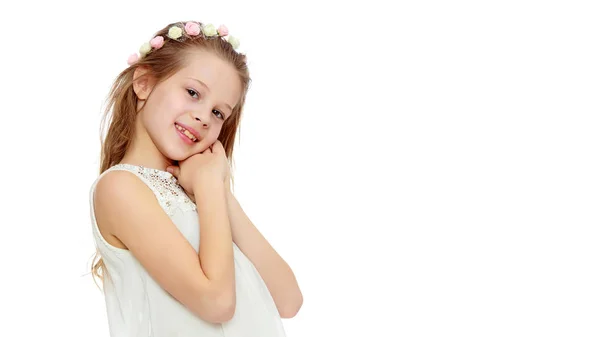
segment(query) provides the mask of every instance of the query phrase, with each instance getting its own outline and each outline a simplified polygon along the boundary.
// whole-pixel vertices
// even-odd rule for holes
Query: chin
[[[175,161],[182,161],[188,158],[192,155],[195,154],[190,151],[191,150],[185,151],[183,148],[175,146],[174,144],[169,145],[171,146],[166,146],[161,149],[160,150],[160,151],[163,155],[164,156],[170,160]]]

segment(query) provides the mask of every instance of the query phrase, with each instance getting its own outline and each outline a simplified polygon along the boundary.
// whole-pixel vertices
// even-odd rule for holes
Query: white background
[[[252,220],[294,270],[304,295],[304,306],[295,318],[283,321],[289,336],[599,336],[600,303],[599,205],[600,201],[599,118],[600,62],[598,9],[589,1],[416,1],[399,2],[369,1],[353,4],[347,1],[179,1],[3,2],[0,12],[2,190],[0,254],[1,336],[108,336],[104,300],[87,272],[94,249],[89,219],[88,190],[98,171],[100,113],[112,79],[127,66],[126,58],[155,32],[172,21],[196,20],[226,25],[241,41],[240,50],[248,54],[252,80],[235,159],[236,195]]]

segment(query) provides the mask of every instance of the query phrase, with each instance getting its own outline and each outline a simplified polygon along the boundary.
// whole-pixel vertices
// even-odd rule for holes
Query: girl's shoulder
[[[144,183],[154,194],[162,208],[170,215],[173,213],[175,208],[182,208],[188,210],[196,210],[196,206],[185,193],[183,189],[178,183],[176,178],[169,172],[137,165],[123,163],[114,165],[101,174],[96,181],[94,185],[100,183],[100,180],[107,180],[104,183],[108,189],[129,188],[132,183],[130,174],[123,174],[124,171],[131,173]],[[107,174],[113,177],[106,179]]]

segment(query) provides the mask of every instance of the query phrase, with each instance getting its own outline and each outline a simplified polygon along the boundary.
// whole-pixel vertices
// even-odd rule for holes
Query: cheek
[[[215,142],[217,140],[220,133],[221,128],[212,128],[206,138],[210,140],[211,144]]]
[[[191,110],[190,103],[179,97],[174,93],[170,95],[157,97],[156,103],[154,106],[154,111],[153,111],[156,115],[156,120],[164,122],[173,122],[187,111]]]
[[[155,110],[153,109],[154,110],[147,109],[149,110],[144,111],[143,118],[144,125],[148,130],[152,132],[156,132],[162,128],[163,128],[164,120],[165,115],[162,115]]]

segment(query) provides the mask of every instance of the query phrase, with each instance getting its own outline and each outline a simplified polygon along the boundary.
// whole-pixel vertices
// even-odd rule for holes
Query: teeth
[[[187,129],[186,131],[185,129],[184,134],[190,138],[190,139],[194,140],[195,138]]]
[[[196,142],[197,140],[197,138],[191,133],[186,129],[177,124],[175,124],[176,128],[179,130],[189,138],[193,141]]]

